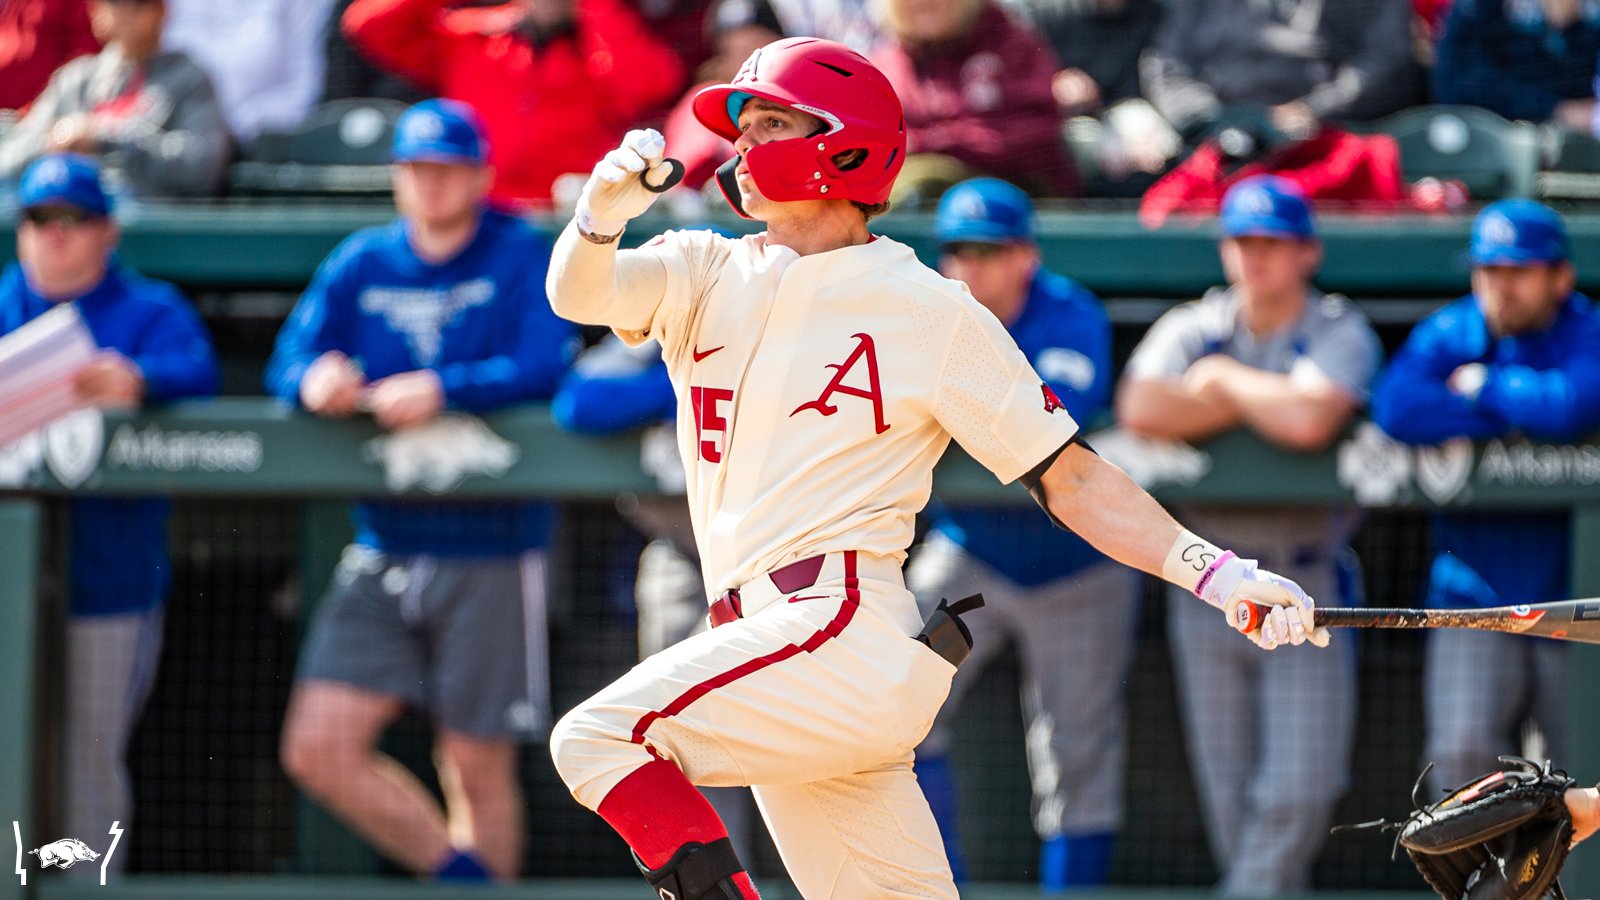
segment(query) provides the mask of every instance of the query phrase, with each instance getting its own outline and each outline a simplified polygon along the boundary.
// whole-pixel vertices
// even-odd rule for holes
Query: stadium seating
[[[1530,196],[1538,163],[1538,130],[1532,123],[1512,123],[1485,109],[1465,106],[1428,106],[1399,111],[1376,124],[1374,130],[1394,137],[1400,146],[1403,175],[1409,182],[1426,177],[1461,180],[1474,200],[1492,200],[1505,196]]]
[[[340,196],[384,196],[390,193],[389,156],[394,124],[406,107],[402,102],[380,99],[343,99],[322,104],[294,131],[262,134],[241,150],[241,159],[229,171],[229,191],[235,196],[275,197]]]

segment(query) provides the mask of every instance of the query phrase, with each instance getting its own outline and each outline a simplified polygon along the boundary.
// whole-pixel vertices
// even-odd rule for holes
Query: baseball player
[[[1506,200],[1488,206],[1475,220],[1470,243],[1473,292],[1418,323],[1374,392],[1373,420],[1400,442],[1431,445],[1456,438],[1484,440],[1520,433],[1547,441],[1578,441],[1600,426],[1600,313],[1591,299],[1576,291],[1566,229],[1553,210],[1530,200]],[[1494,766],[1497,756],[1515,749],[1509,733],[1529,717],[1546,737],[1548,758],[1562,759],[1567,719],[1566,643],[1443,628],[1428,634],[1424,697],[1427,725],[1424,759],[1434,764],[1434,783],[1446,791]],[[1440,510],[1433,519],[1434,556],[1429,576],[1427,605],[1451,609],[1552,601],[1569,596],[1571,525],[1568,513]]]
[[[1321,294],[1310,284],[1322,253],[1309,200],[1295,184],[1275,176],[1256,176],[1239,181],[1222,198],[1220,253],[1229,284],[1166,312],[1151,328],[1128,361],[1117,401],[1119,418],[1130,430],[1159,438],[1190,441],[1245,428],[1286,451],[1314,450],[1333,441],[1361,405],[1381,358],[1381,346],[1367,319],[1344,298]],[[1185,596],[1170,591],[1168,629],[1185,730],[1211,847],[1222,876],[1220,890],[1228,896],[1274,896],[1306,888],[1336,800],[1348,783],[1356,697],[1354,646],[1349,640],[1330,653],[1239,654],[1234,636],[1209,616],[1195,616]],[[1308,503],[1292,509],[1195,504],[1182,512],[1312,589],[1323,604],[1350,605],[1354,562],[1347,543],[1359,519],[1350,505]]]
[[[1055,530],[1046,520],[1007,508],[943,504],[907,569],[907,583],[927,616],[941,599],[982,592],[988,607],[969,619],[974,651],[954,678],[950,697],[918,751],[915,770],[937,818],[957,881],[962,877],[954,811],[955,792],[947,755],[960,698],[1008,642],[1020,657],[1035,830],[1043,841],[1038,880],[1047,891],[1105,882],[1116,830],[1121,826],[1125,733],[1124,675],[1132,656],[1137,604],[1127,601],[1134,590],[1131,571],[1105,558],[1077,536]],[[1097,297],[1075,282],[1044,269],[1033,236],[1032,205],[1024,191],[1000,179],[978,178],[956,185],[941,198],[935,219],[942,274],[967,284],[974,298],[997,317],[1076,421],[1087,422],[1107,411],[1111,385],[1111,326]]]
[[[912,771],[912,754],[945,698],[964,647],[952,612],[942,611],[926,627],[900,573],[916,514],[930,496],[932,469],[953,436],[1003,482],[1022,480],[1050,515],[1124,563],[1165,576],[1223,610],[1245,595],[1272,605],[1271,620],[1250,633],[1261,647],[1326,640],[1309,619],[1313,601],[1297,586],[1185,530],[1135,484],[1077,440],[1078,426],[999,324],[964,288],[923,266],[907,246],[870,233],[868,219],[881,212],[906,150],[902,108],[885,78],[859,54],[833,42],[793,37],[757,50],[730,83],[705,88],[694,103],[699,121],[735,142],[736,155],[718,175],[730,203],[767,230],[738,240],[706,232],[666,232],[635,251],[617,252],[617,240],[673,171],[658,133],[633,131],[596,166],[557,245],[548,284],[555,311],[576,321],[608,325],[629,342],[659,341],[678,399],[678,439],[713,627],[649,658],[561,718],[551,736],[554,765],[579,802],[597,812],[626,840],[657,895],[696,900],[758,897],[719,820],[694,785],[750,785],[787,870],[805,898],[947,898],[957,896],[935,824]]]

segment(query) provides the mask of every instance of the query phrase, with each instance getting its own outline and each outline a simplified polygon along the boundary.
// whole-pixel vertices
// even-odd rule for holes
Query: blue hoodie
[[[1600,427],[1600,314],[1589,299],[1576,293],[1562,306],[1551,325],[1537,333],[1494,339],[1473,295],[1452,303],[1418,324],[1381,378],[1372,400],[1373,419],[1390,435],[1404,443],[1431,445],[1459,436],[1481,441],[1519,433],[1536,440],[1565,443],[1582,439]],[[1569,595],[1570,530],[1568,513],[1520,513],[1451,511],[1434,515],[1435,557],[1431,569],[1428,604],[1440,607],[1479,607],[1560,600]],[[1488,375],[1476,400],[1449,391],[1447,380],[1459,366],[1470,363],[1484,364]]]
[[[578,344],[576,327],[553,314],[543,289],[550,256],[550,243],[527,223],[497,211],[484,210],[474,238],[453,258],[435,265],[419,258],[410,246],[405,219],[360,231],[344,241],[322,264],[281,331],[266,373],[267,390],[285,400],[298,404],[301,379],[312,362],[327,351],[338,349],[360,365],[369,381],[404,372],[428,369],[438,373],[448,408],[476,413],[551,397]],[[388,553],[473,557],[509,555],[548,544],[553,508],[549,504],[514,501],[465,502],[367,501],[354,505],[357,542]]]
[[[147,279],[114,261],[103,280],[74,303],[99,347],[120,352],[139,366],[146,383],[146,404],[214,394],[219,380],[217,360],[206,330],[184,297],[172,285]],[[166,530],[171,502],[163,498],[85,498],[72,501],[70,533],[70,610],[75,616],[139,612],[162,604],[171,582]],[[0,334],[9,333],[56,306],[30,289],[20,265],[13,263],[0,276]]]

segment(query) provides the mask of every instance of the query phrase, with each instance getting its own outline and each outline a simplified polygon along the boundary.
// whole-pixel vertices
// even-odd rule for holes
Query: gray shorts
[[[298,666],[297,680],[331,680],[397,698],[426,713],[440,726],[469,735],[527,740],[545,737],[551,725],[544,552],[530,550],[516,557],[441,558],[428,555],[388,556],[368,547],[347,546],[330,587],[320,603]]]

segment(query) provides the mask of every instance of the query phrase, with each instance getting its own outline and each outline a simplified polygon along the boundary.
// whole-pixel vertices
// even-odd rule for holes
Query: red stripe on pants
[[[644,745],[646,731],[657,720],[677,715],[694,702],[717,689],[731,684],[741,678],[803,652],[814,652],[829,640],[839,636],[852,619],[860,601],[856,551],[844,551],[845,601],[832,620],[801,644],[789,644],[769,654],[751,659],[734,668],[694,685],[659,711],[646,712],[635,726],[632,733],[633,742]]]

